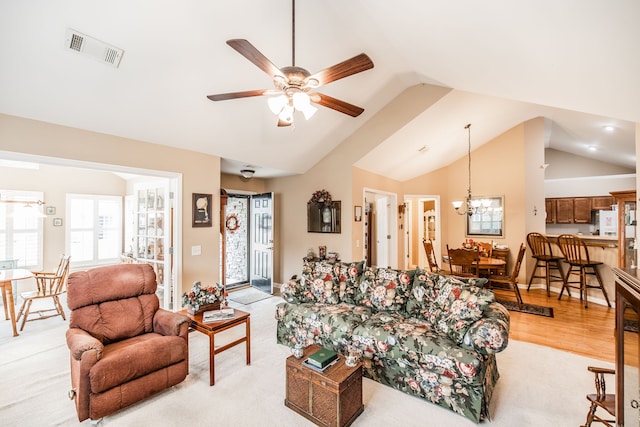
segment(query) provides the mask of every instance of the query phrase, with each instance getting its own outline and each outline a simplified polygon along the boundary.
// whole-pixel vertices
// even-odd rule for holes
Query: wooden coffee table
[[[306,348],[302,358],[297,359],[293,356],[289,356],[286,361],[286,396],[283,404],[318,425],[323,426],[341,427],[350,425],[363,411],[364,407],[362,401],[362,364],[358,363],[355,367],[349,367],[344,364],[345,357],[340,354],[340,360],[322,373],[306,366],[302,362],[315,351],[320,350],[319,346],[313,345]]]
[[[251,357],[250,348],[250,314],[241,310],[235,309],[233,318],[207,323],[202,322],[202,313],[193,315],[189,314],[185,308],[179,312],[191,318],[191,327],[192,329],[208,335],[210,351],[209,350],[210,378],[210,386],[215,385],[215,355],[222,352],[243,342],[246,342],[246,364],[249,365]],[[216,349],[214,344],[215,334],[219,333],[226,330],[243,324],[246,326],[245,336]]]

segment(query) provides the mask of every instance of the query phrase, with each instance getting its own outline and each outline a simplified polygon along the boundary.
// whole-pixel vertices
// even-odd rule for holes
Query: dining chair
[[[550,241],[542,234],[537,232],[532,232],[527,235],[527,242],[531,251],[531,255],[535,260],[535,264],[533,268],[528,282],[527,291],[530,289],[533,279],[538,278],[545,279],[546,288],[548,298],[550,295],[550,286],[552,281],[562,282],[564,286],[565,277],[562,271],[561,264],[563,256],[554,254],[552,248]],[[537,274],[539,268],[544,268],[544,275]]]
[[[479,251],[481,256],[491,258],[493,249],[493,244],[489,242],[476,242]]]
[[[587,394],[586,398],[590,402],[590,406],[586,422],[582,427],[589,427],[594,421],[602,423],[607,426],[612,427],[615,425],[616,409],[615,394],[606,394],[606,388],[605,375],[615,375],[615,370],[612,369],[589,366],[587,369],[595,374],[595,384],[596,392],[591,394]],[[608,415],[604,415],[595,414],[599,407],[608,413]],[[601,416],[611,416],[615,419],[605,419]]]
[[[477,249],[472,249],[470,250],[462,248],[458,248],[450,249],[448,245],[447,246],[448,260],[451,274],[453,275],[465,277],[479,277],[479,266],[480,256]]]
[[[608,306],[611,307],[611,305],[600,274],[598,268],[603,262],[590,260],[589,252],[584,240],[577,236],[572,234],[563,234],[558,237],[558,244],[564,256],[565,262],[569,263],[569,268],[565,276],[565,280],[558,299],[562,299],[561,298],[565,289],[570,297],[570,288],[574,288],[579,289],[581,302],[584,294],[585,308],[588,308],[587,290],[591,288],[598,288],[602,291]],[[595,276],[598,285],[589,284],[588,276]],[[571,275],[577,275],[579,279],[572,281],[570,280]]]
[[[522,307],[523,301],[518,285],[518,279],[519,273],[526,249],[526,246],[523,242],[520,246],[516,261],[510,276],[501,275],[493,275],[489,276],[488,281],[489,286],[502,285],[506,285],[514,291],[519,309]]]
[[[423,244],[426,254],[427,261],[431,272],[440,272],[441,270],[438,264],[432,240],[431,239],[425,240],[427,239],[423,240]]]
[[[22,292],[20,296],[23,300],[23,302],[17,316],[16,323],[23,319],[19,330],[22,331],[27,321],[31,321],[44,319],[60,315],[66,321],[66,317],[59,297],[65,292],[66,279],[69,271],[70,256],[62,255],[56,272],[33,272],[34,279],[36,280],[37,290],[33,291]],[[53,307],[39,309],[31,312],[32,303],[36,300],[41,300],[43,299],[51,299],[53,303]],[[30,318],[28,316],[36,314],[39,316]]]

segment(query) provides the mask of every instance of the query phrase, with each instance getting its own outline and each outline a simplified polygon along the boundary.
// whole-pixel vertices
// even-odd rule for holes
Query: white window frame
[[[72,232],[80,230],[91,230],[94,232],[93,245],[93,256],[91,260],[76,260],[71,256],[71,264],[75,267],[88,267],[113,264],[119,262],[122,250],[123,203],[122,196],[81,194],[67,193],[66,198],[66,204],[67,220],[65,226],[65,247],[66,253],[71,255],[71,237]],[[102,229],[98,215],[99,211],[98,206],[100,201],[105,201],[118,202],[119,212],[119,216],[109,230],[115,230],[118,239],[117,243],[118,251],[112,258],[98,259],[99,239],[97,237]],[[76,229],[72,228],[73,220],[72,221],[73,212],[71,206],[72,200],[91,200],[94,206],[92,227],[88,228]]]
[[[44,232],[42,207],[43,193],[34,191],[4,190],[0,190],[1,198],[2,210],[0,210],[0,221],[4,222],[4,227],[0,229],[0,235],[4,235],[5,249],[5,260],[16,260],[16,267],[31,270],[43,270],[43,236]],[[37,234],[35,252],[36,263],[27,264],[14,250],[14,240],[13,236],[22,233],[31,233],[35,231]],[[13,202],[23,200],[26,202],[41,202],[30,204],[34,211],[34,215],[37,216],[35,228],[22,230],[15,229],[11,218],[19,205],[21,204]],[[2,203],[2,200],[12,201],[9,203]]]

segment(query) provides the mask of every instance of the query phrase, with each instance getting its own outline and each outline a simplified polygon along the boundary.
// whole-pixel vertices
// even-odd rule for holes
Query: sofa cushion
[[[405,309],[406,303],[410,295],[415,273],[415,270],[398,270],[383,268],[366,267],[363,272],[355,298],[357,305],[362,305],[373,308],[378,311],[401,311]]]
[[[277,336],[278,342],[291,346],[300,345],[305,347],[312,344],[319,344],[335,350],[343,350],[348,343],[355,327],[356,327],[371,316],[371,308],[341,303],[337,304],[304,303],[296,304],[279,303],[276,309],[276,318],[278,322]]]
[[[393,359],[399,368],[392,372],[385,373],[391,379],[409,375],[407,366],[417,367],[423,365],[428,365],[436,380],[440,375],[455,379],[465,384],[481,385],[483,381],[484,375],[482,364],[482,357],[475,351],[462,348],[447,336],[424,319],[412,317],[405,318],[398,312],[378,312],[373,315],[354,330],[353,337],[354,345],[363,352],[365,369],[371,364],[376,364],[385,359],[386,367],[391,365],[387,362]]]
[[[360,261],[358,262],[339,262],[334,265],[334,275],[335,279],[338,284],[340,302],[351,304],[355,304],[355,296],[358,289],[360,277],[363,271],[364,265],[364,261]]]
[[[101,358],[91,369],[89,374],[92,394],[101,393],[109,389],[163,368],[185,360],[188,354],[186,339],[176,336],[164,336],[154,333],[148,333],[121,341],[105,346]]]

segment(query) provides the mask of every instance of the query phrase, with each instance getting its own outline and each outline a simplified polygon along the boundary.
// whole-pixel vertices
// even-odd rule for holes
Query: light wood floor
[[[546,294],[546,290],[532,288],[528,293],[525,287],[521,292],[524,302],[553,308],[554,318],[516,312],[510,312],[511,319],[510,326],[510,339],[529,342],[609,362],[615,363],[615,309],[589,302],[589,306],[586,310],[577,296],[567,297],[566,292],[560,301],[557,294],[552,292],[549,298]],[[503,290],[495,290],[496,297],[515,300],[514,292]]]

